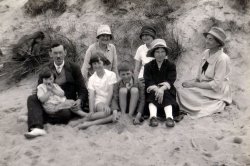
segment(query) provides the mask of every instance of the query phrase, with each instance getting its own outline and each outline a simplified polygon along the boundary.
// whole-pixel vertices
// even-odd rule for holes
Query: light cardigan
[[[102,52],[106,58],[110,61],[111,64],[107,66],[105,66],[105,69],[111,70],[111,71],[115,72],[118,77],[117,64],[117,55],[115,46],[112,44],[108,44],[107,48],[104,52],[99,46],[99,42],[97,42],[89,46],[84,57],[84,61],[83,65],[81,69],[82,75],[83,73],[84,78],[88,78],[88,74],[90,70],[90,74],[93,74],[93,71],[91,71],[89,63],[90,60],[92,55],[96,52]]]

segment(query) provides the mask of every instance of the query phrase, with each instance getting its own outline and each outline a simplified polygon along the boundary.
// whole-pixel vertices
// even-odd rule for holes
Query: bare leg
[[[110,115],[105,112],[97,112],[93,113],[89,118],[86,119],[90,121],[91,121],[104,118],[108,116],[108,115]]]
[[[138,88],[132,87],[130,91],[131,93],[129,108],[129,115],[132,116],[133,116],[138,102],[139,96],[139,92]]]
[[[92,121],[85,122],[77,127],[80,129],[85,129],[91,126],[95,125],[99,125],[108,123],[113,121],[113,115],[111,115],[105,118]]]
[[[87,120],[92,120],[101,119],[106,117],[110,115],[111,115],[111,111],[109,107],[108,108],[107,104],[103,103],[98,103],[96,106],[96,112],[95,112],[87,118],[89,119]],[[109,108],[108,110],[106,109]]]
[[[125,114],[127,106],[127,95],[128,91],[127,88],[120,88],[119,93],[119,101],[122,115],[123,114]]]

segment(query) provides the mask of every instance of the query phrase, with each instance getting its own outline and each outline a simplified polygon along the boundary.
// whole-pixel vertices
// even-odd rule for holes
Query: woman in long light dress
[[[229,83],[230,65],[230,59],[228,55],[223,52],[223,48],[225,43],[226,36],[224,30],[220,28],[216,27],[212,27],[208,33],[203,33],[206,38],[206,49],[203,53],[197,76],[195,79],[183,82],[182,85],[184,87],[177,89],[177,100],[179,104],[181,110],[186,112],[195,117],[201,117],[213,114],[213,113],[224,110],[224,107],[232,102],[232,96],[230,87]]]

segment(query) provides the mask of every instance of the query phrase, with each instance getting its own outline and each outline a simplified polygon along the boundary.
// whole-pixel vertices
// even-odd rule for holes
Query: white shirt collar
[[[60,66],[56,65],[55,61],[54,64],[54,65],[58,73],[60,73],[61,72],[63,67],[65,63],[64,60],[63,62]]]

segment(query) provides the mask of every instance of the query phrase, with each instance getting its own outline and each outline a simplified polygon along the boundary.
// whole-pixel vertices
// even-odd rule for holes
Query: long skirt
[[[202,89],[194,87],[195,88],[178,88],[177,91],[177,101],[179,105],[180,109],[188,113],[194,117],[195,118],[204,117],[223,110],[226,105],[226,101],[222,100],[223,96],[223,94],[216,93],[215,91],[206,89]]]

